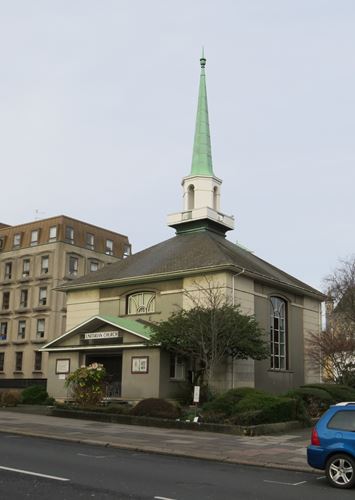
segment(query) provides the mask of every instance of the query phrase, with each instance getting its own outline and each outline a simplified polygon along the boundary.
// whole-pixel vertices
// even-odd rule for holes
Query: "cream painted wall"
[[[304,369],[305,383],[316,383],[321,382],[321,372],[319,367],[315,367],[307,357],[307,338],[309,338],[310,333],[321,333],[321,304],[317,301],[310,298],[305,297],[304,302],[303,318],[304,340],[304,350],[305,362]]]
[[[99,289],[95,289],[91,290],[87,290],[68,292],[67,295],[67,322],[66,329],[67,331],[93,316],[98,315],[100,311],[99,294]]]

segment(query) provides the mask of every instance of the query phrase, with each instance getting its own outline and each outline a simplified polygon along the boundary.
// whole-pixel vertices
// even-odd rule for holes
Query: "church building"
[[[321,305],[325,295],[228,240],[225,234],[234,228],[234,218],[223,213],[220,208],[222,181],[213,173],[205,76],[206,59],[202,55],[197,116],[191,171],[183,180],[183,211],[168,215],[168,225],[175,230],[176,236],[64,285],[58,289],[67,294],[67,332],[43,346],[43,351],[49,352],[48,377],[48,393],[60,401],[68,397],[64,384],[68,374],[83,365],[98,362],[104,365],[108,374],[107,397],[135,401],[149,397],[174,398],[187,376],[187,367],[182,359],[172,356],[158,347],[147,346],[147,341],[151,334],[150,324],[167,319],[175,310],[191,307],[191,294],[198,294],[206,283],[222,291],[228,303],[240,306],[242,313],[254,315],[270,343],[270,358],[262,361],[227,359],[214,375],[214,389],[221,391],[236,387],[248,386],[277,393],[308,383],[320,381],[320,373],[312,368],[306,357],[306,340],[308,334],[321,331]]]

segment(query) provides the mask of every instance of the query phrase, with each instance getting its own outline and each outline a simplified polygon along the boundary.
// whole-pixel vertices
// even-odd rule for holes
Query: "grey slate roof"
[[[91,287],[95,285],[109,286],[116,282],[134,282],[155,277],[165,277],[190,274],[197,272],[211,271],[214,267],[219,270],[226,268],[238,270],[244,269],[245,273],[257,277],[262,281],[268,281],[277,282],[291,288],[297,288],[299,293],[303,293],[319,296],[321,301],[325,297],[320,292],[263,260],[248,251],[229,241],[223,236],[208,230],[179,234],[171,238],[137,253],[121,261],[106,266],[100,270],[77,279],[60,287],[61,290]]]

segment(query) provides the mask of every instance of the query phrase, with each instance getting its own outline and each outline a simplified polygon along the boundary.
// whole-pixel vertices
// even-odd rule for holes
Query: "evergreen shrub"
[[[21,394],[21,398],[20,402],[23,404],[46,404],[49,397],[45,387],[38,385],[34,385],[28,387],[23,390]]]
[[[304,388],[317,388],[327,392],[331,397],[335,403],[346,401],[355,401],[355,389],[349,386],[338,384],[310,384],[301,387]]]
[[[318,418],[330,405],[334,403],[332,396],[326,391],[319,387],[303,386],[299,388],[288,392],[286,396],[299,399],[303,401],[307,413],[310,418]]]
[[[158,398],[150,398],[139,401],[131,410],[129,414],[136,416],[143,416],[150,417],[171,419],[175,419],[179,417],[181,412],[179,408],[170,402],[166,400]]]

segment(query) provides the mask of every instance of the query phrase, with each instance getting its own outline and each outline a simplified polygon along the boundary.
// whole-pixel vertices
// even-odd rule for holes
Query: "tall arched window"
[[[140,292],[128,296],[127,301],[127,314],[144,314],[153,313],[155,310],[155,292]]]
[[[288,370],[287,337],[287,302],[283,299],[279,297],[271,297],[271,315],[270,338],[271,357],[270,362],[271,369],[276,370]]]
[[[195,197],[194,186],[189,184],[187,194],[188,198],[187,203],[187,209],[190,210],[194,209],[195,205]]]

